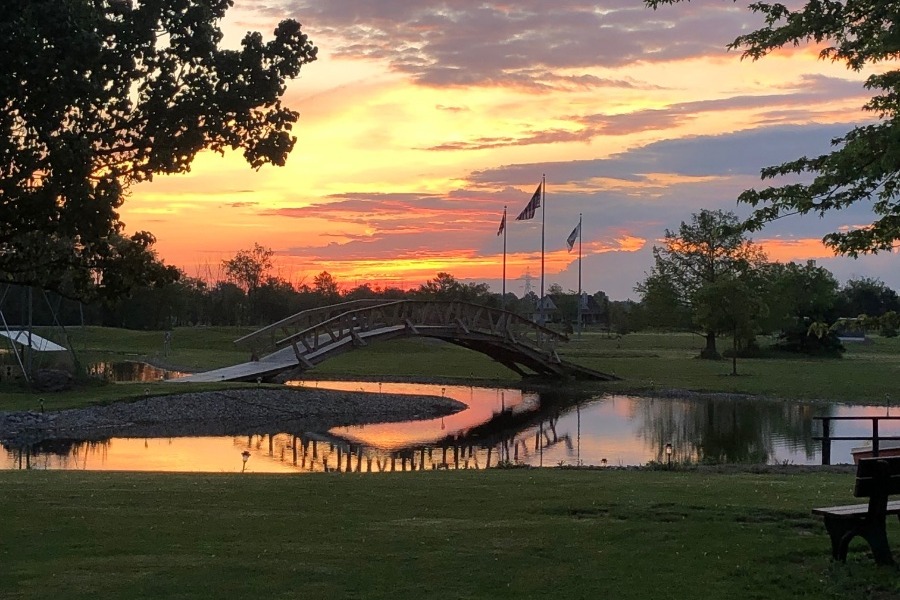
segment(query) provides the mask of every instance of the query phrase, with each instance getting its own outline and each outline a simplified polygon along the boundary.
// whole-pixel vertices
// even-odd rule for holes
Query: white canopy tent
[[[67,349],[32,332],[32,334],[25,330],[11,329],[4,330],[0,328],[0,335],[9,339],[18,344],[32,349],[39,352],[57,352],[66,350]]]

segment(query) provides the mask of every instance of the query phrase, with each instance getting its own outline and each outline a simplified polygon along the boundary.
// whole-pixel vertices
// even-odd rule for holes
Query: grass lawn
[[[754,599],[897,598],[900,592],[896,569],[875,567],[863,541],[853,543],[847,565],[831,562],[829,540],[820,521],[809,513],[811,507],[849,501],[853,476],[847,473],[773,473],[627,470],[496,469],[488,471],[427,472],[414,474],[290,476],[51,472],[0,472],[0,565],[0,597],[5,599],[84,598],[351,598],[368,599],[477,598]],[[891,519],[888,535],[900,545],[900,524]]]
[[[638,333],[616,338],[588,331],[557,348],[562,358],[623,378],[619,382],[578,384],[597,393],[644,393],[673,388],[707,392],[729,392],[785,398],[876,404],[900,403],[900,392],[896,385],[900,371],[900,338],[873,338],[869,344],[847,344],[847,353],[841,359],[821,359],[796,356],[738,360],[738,376],[732,376],[730,360],[710,361],[696,358],[704,340],[694,334]],[[333,358],[308,372],[308,378],[448,379],[477,384],[519,385],[518,375],[477,352],[425,338],[408,338],[376,343]],[[144,360],[187,370],[204,370],[246,361],[248,353],[234,345],[233,341],[249,332],[250,328],[212,327],[178,328],[174,333],[170,350],[164,353],[162,332],[142,332],[108,328],[88,327],[69,329],[71,343],[83,364],[102,361]],[[0,410],[37,409],[41,397],[49,410],[151,394],[160,394],[189,389],[159,382],[98,386],[50,396],[12,385],[0,386]],[[719,341],[723,348],[728,346],[728,338]]]
[[[896,569],[875,567],[862,541],[854,542],[847,565],[832,563],[824,525],[810,514],[811,507],[853,502],[851,473],[784,471],[776,473],[628,470],[496,469],[477,471],[299,476],[0,471],[0,598],[327,598],[600,598],[883,599],[900,597]],[[841,360],[781,359],[740,360],[738,377],[729,376],[730,362],[698,361],[699,337],[669,334],[632,334],[619,340],[589,333],[560,349],[563,357],[625,378],[620,383],[585,386],[600,392],[679,388],[846,401],[888,402],[900,363],[900,341],[877,339],[869,346],[852,346]],[[479,354],[430,340],[402,339],[351,352],[324,363],[311,374],[321,377],[447,378],[513,384],[518,377]],[[169,355],[162,353],[162,333],[87,328],[73,333],[73,345],[86,360],[147,360],[204,369],[247,360],[231,343],[246,330],[198,328],[176,330]],[[158,382],[98,385],[60,394],[37,394],[14,386],[0,387],[0,409],[36,408],[40,396],[51,409],[196,388]],[[900,522],[890,520],[888,536],[900,545]]]

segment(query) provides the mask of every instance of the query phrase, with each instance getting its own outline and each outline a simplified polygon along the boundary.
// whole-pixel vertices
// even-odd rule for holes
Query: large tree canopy
[[[717,313],[723,307],[714,301],[715,295],[709,291],[724,280],[748,280],[765,262],[765,256],[761,248],[746,237],[735,213],[704,210],[693,215],[690,223],[682,222],[677,232],[666,230],[663,245],[653,247],[654,266],[643,282],[639,283],[635,288],[653,318],[668,315],[668,321],[655,321],[662,325],[678,326],[689,320],[705,335],[707,344],[702,356],[711,358],[718,357],[715,340],[727,320]],[[724,330],[732,331],[732,323],[728,325]]]
[[[787,174],[806,174],[812,182],[773,186],[760,190],[746,190],[738,199],[757,208],[747,226],[758,230],[771,220],[790,214],[822,214],[858,203],[871,203],[873,222],[866,227],[827,234],[823,241],[838,253],[854,256],[891,249],[900,237],[900,118],[900,69],[879,69],[879,73],[868,76],[865,86],[876,94],[863,108],[880,118],[877,123],[856,128],[834,140],[832,152],[811,158],[806,157],[762,170],[762,179],[776,179]],[[781,3],[756,2],[749,5],[750,10],[764,16],[765,27],[734,39],[728,48],[741,50],[744,57],[756,60],[781,47],[814,42],[824,46],[820,53],[821,58],[845,63],[852,70],[861,70],[865,65],[896,61],[900,53],[900,5],[880,0],[810,0],[796,11]],[[682,0],[644,0],[652,8]]]
[[[232,0],[7,0],[0,14],[0,250],[0,281],[36,285],[73,295],[118,294],[136,283],[150,283],[172,273],[159,267],[152,252],[153,235],[141,231],[127,238],[117,211],[129,186],[160,174],[185,173],[200,150],[239,150],[254,169],[266,164],[283,165],[296,140],[289,133],[299,114],[280,104],[287,80],[298,75],[302,65],[315,60],[316,51],[296,21],[282,21],[267,43],[259,33],[248,33],[237,50],[218,48],[223,36],[218,26]]]

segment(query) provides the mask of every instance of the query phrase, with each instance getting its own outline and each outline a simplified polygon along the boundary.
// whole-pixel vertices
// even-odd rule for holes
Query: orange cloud
[[[787,262],[834,257],[834,252],[826,247],[819,238],[805,238],[793,240],[767,239],[754,240],[762,246],[769,260],[775,262]]]

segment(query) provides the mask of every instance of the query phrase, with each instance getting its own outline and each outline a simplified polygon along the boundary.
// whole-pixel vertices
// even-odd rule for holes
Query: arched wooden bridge
[[[303,372],[336,355],[378,341],[407,336],[429,337],[443,340],[484,354],[523,376],[535,374],[543,377],[612,380],[617,377],[561,360],[555,349],[558,343],[568,341],[567,336],[510,312],[465,302],[421,300],[360,300],[303,311],[237,340],[236,344],[249,348],[254,361],[170,380],[176,382],[248,381],[299,378]]]

